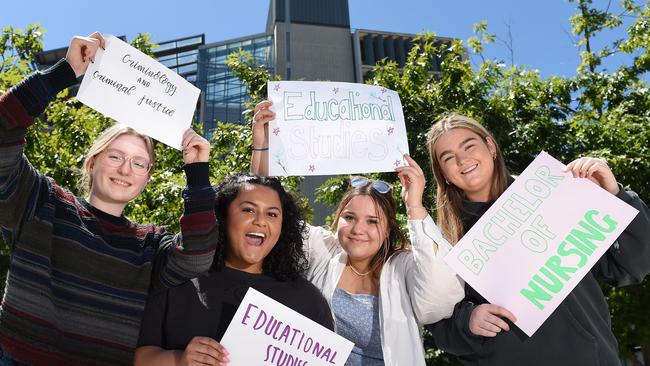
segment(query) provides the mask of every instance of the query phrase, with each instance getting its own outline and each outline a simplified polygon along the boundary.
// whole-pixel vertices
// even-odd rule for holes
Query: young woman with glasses
[[[441,258],[450,248],[449,243],[445,240],[422,204],[422,195],[425,188],[424,174],[414,160],[406,156],[409,166],[396,169],[402,185],[402,196],[407,208],[410,246],[396,220],[396,203],[391,194],[391,186],[385,182],[358,177],[351,178],[351,187],[345,194],[336,211],[333,230],[310,226],[304,244],[309,260],[308,279],[318,287],[331,305],[335,320],[336,332],[354,342],[355,346],[348,360],[347,365],[426,365],[420,330],[421,325],[449,317],[455,305],[463,296],[462,284]],[[271,101],[263,101],[256,106],[253,127],[253,146],[252,171],[263,175],[268,174],[268,122],[276,117],[270,109]]]
[[[136,224],[122,215],[125,206],[140,194],[148,182],[154,162],[154,151],[151,139],[126,126],[116,125],[105,130],[90,148],[83,164],[87,198],[77,197],[37,171],[23,153],[27,129],[58,92],[74,84],[92,62],[98,47],[103,47],[104,41],[98,32],[90,37],[73,37],[66,57],[51,68],[31,75],[0,97],[0,223],[4,240],[10,251],[10,265],[0,315],[0,365],[52,365],[56,364],[77,365],[93,364],[128,365],[132,363],[146,297],[151,290],[174,286],[209,270],[215,250],[216,222],[214,212],[214,191],[209,184],[208,169],[209,143],[189,129],[182,140],[188,188],[184,189],[185,211],[181,221],[182,235],[171,235],[160,226]]]

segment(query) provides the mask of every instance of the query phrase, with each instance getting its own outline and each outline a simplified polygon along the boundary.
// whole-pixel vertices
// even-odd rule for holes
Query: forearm
[[[175,236],[167,235],[159,247],[159,258],[157,262],[160,284],[164,287],[173,287],[187,280],[200,275],[208,271],[212,263],[218,237],[216,217],[214,212],[215,200],[215,193],[209,182],[209,163],[195,163],[184,166],[189,184],[183,193],[184,203],[184,213],[180,220],[181,233]],[[158,283],[152,280],[154,289]]]
[[[146,366],[150,365],[169,366],[180,365],[183,352],[178,350],[166,350],[162,348],[154,346],[142,346],[137,348],[135,352],[134,363],[135,366]]]
[[[269,171],[268,170],[268,164],[269,150],[257,150],[254,146],[253,148],[251,160],[251,173],[262,176],[268,176]]]
[[[47,70],[37,72],[31,75],[18,84],[13,87],[0,98],[0,136],[4,136],[6,131],[17,129],[25,128],[33,124],[34,118],[43,112],[51,100],[55,97],[57,93],[76,83],[76,79],[74,73],[67,62],[62,60]]]
[[[57,92],[76,82],[73,71],[65,61],[61,61],[51,68],[42,72],[38,72],[27,78],[0,97],[0,225],[11,230],[15,229],[23,216],[34,212],[33,205],[40,201],[38,197],[43,189],[47,189],[46,184],[39,184],[39,180],[45,179],[32,167],[23,154],[23,147],[25,142],[26,128],[32,124],[35,116],[42,114],[47,105]]]
[[[437,348],[454,355],[459,356],[476,353],[484,347],[488,345],[484,337],[473,335],[469,329],[469,318],[475,306],[472,302],[464,300],[456,305],[452,317],[426,326],[433,336],[434,342]]]
[[[406,281],[410,299],[415,314],[420,324],[432,323],[451,316],[456,303],[464,298],[464,284],[441,258],[448,251],[447,244],[431,218],[427,216],[424,220],[409,220],[408,225],[412,247],[411,251],[404,254],[407,259],[405,263],[407,268],[403,272],[407,276]],[[442,245],[443,250],[433,251],[438,245]]]
[[[618,237],[616,242],[597,263],[592,270],[611,285],[625,285],[642,282],[644,278],[650,271],[650,228],[650,210],[635,192],[625,189],[621,186],[617,197],[639,211],[633,220]]]

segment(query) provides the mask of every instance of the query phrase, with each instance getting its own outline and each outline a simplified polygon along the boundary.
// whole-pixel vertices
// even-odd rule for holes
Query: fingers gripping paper
[[[88,67],[77,95],[78,100],[106,116],[131,127],[176,149],[180,149],[183,132],[190,127],[200,90],[180,76],[155,60],[119,39],[110,35],[105,37],[105,50],[98,49],[94,62]]]

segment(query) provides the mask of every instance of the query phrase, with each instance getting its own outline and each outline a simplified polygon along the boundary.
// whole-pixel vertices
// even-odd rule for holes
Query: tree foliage
[[[482,52],[496,37],[488,32],[486,22],[479,22],[474,28],[476,35],[465,42],[457,40],[445,45],[437,42],[433,34],[424,34],[418,37],[402,70],[391,60],[380,62],[373,70],[374,77],[366,82],[398,91],[402,103],[407,127],[410,153],[424,169],[431,187],[433,180],[426,145],[426,132],[441,115],[453,111],[468,115],[482,122],[495,136],[503,151],[510,169],[515,173],[521,172],[542,149],[566,163],[581,156],[598,156],[606,159],[619,181],[635,190],[646,202],[650,201],[650,191],[647,183],[650,179],[650,97],[648,85],[642,78],[650,68],[650,12],[647,3],[639,5],[627,0],[621,2],[622,14],[616,14],[596,8],[590,0],[575,0],[576,14],[570,19],[578,45],[581,59],[574,75],[569,77],[557,76],[542,78],[537,70],[527,67],[508,66],[504,61],[484,59]],[[647,320],[647,305],[650,301],[650,288],[647,280],[641,285],[615,289],[604,286],[613,316],[613,326],[621,347],[621,355],[629,359],[633,345],[650,349],[650,325]],[[318,189],[319,199],[329,205],[337,204],[348,185],[344,177],[331,179]],[[250,67],[238,75],[255,91],[250,95],[257,102],[265,97],[264,86],[268,77],[263,70]],[[627,38],[617,40],[601,49],[594,49],[593,42],[602,32],[623,26],[622,18],[633,19],[627,29]],[[435,350],[427,337],[429,363],[441,365],[457,364],[454,358]],[[633,55],[632,61],[608,73],[602,66],[604,60],[618,54]],[[430,72],[433,57],[443,57],[440,74]],[[375,177],[400,185],[395,174],[376,174]],[[428,207],[434,206],[434,190],[432,186],[426,193],[425,202]],[[482,60],[475,68],[467,56],[466,44],[471,53]]]
[[[570,19],[581,59],[574,75],[543,78],[535,68],[509,65],[500,60],[485,59],[482,53],[495,39],[483,21],[474,26],[476,35],[465,42],[458,40],[441,45],[432,34],[421,34],[410,51],[405,66],[401,69],[392,61],[379,62],[368,82],[397,91],[402,101],[411,154],[425,170],[430,187],[425,196],[425,205],[433,208],[433,180],[426,150],[426,130],[442,115],[451,111],[467,114],[482,122],[495,136],[503,151],[510,169],[515,173],[522,171],[540,151],[544,150],[565,163],[585,155],[605,157],[619,181],[635,190],[646,202],[650,200],[650,87],[645,79],[650,69],[650,2],[620,1],[621,14],[613,14],[607,4],[594,5],[592,0],[570,0],[576,6],[576,14]],[[77,193],[78,171],[85,151],[100,131],[112,122],[62,92],[50,106],[45,114],[29,132],[26,154],[38,169]],[[157,159],[155,172],[145,192],[124,212],[135,221],[165,224],[177,231],[182,206],[180,192],[184,184],[181,153],[157,143]],[[647,305],[650,301],[650,285],[647,279],[643,284],[618,289],[603,287],[610,305],[614,331],[619,341],[622,355],[629,360],[633,346],[643,346],[646,364],[650,364],[650,323],[647,318]],[[30,72],[34,53],[42,49],[43,30],[37,25],[29,25],[26,30],[5,28],[0,39],[0,91],[13,86]],[[214,182],[231,172],[249,170],[251,139],[249,126],[221,123],[212,139],[213,145],[211,164]],[[266,86],[270,76],[264,68],[253,63],[251,56],[238,52],[229,57],[228,66],[247,85],[251,99],[250,107],[266,97]],[[330,206],[336,204],[347,187],[345,178],[333,178],[318,189],[319,199]],[[434,349],[426,336],[428,363],[440,365],[458,364],[454,358]],[[626,36],[596,50],[594,41],[605,32],[625,26]],[[629,55],[627,62],[610,71],[602,67],[606,60],[621,55]],[[142,35],[133,40],[139,48],[151,53],[150,35]],[[441,73],[429,72],[433,57],[442,57]],[[374,176],[400,185],[395,174],[385,173]],[[299,178],[285,178],[285,184],[295,193]],[[468,52],[482,60],[476,67],[471,65]]]

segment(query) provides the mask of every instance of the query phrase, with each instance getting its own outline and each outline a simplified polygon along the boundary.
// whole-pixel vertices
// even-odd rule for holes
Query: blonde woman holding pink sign
[[[421,335],[421,325],[449,317],[454,306],[463,296],[462,284],[451,270],[441,259],[451,247],[444,238],[422,204],[422,195],[425,188],[424,174],[415,161],[406,155],[409,166],[398,168],[397,173],[402,184],[402,197],[407,208],[410,243],[406,240],[396,219],[396,203],[391,193],[392,186],[386,182],[360,177],[352,177],[349,188],[337,208],[334,223],[334,230],[311,226],[303,244],[309,260],[308,279],[318,287],[331,305],[337,333],[354,342],[355,346],[346,365],[396,365],[425,366],[425,358]],[[253,146],[252,171],[268,174],[268,122],[276,117],[269,109],[271,101],[264,101],[256,106],[253,127]]]
[[[650,270],[650,211],[637,194],[622,187],[604,160],[585,156],[570,163],[566,168],[576,177],[587,178],[639,211],[637,216],[600,260],[531,338],[511,324],[517,320],[508,309],[489,303],[469,285],[465,285],[466,297],[455,308],[452,317],[430,326],[437,347],[458,356],[464,365],[620,365],[617,342],[612,331],[609,311],[596,277],[612,285],[621,286],[641,282]],[[505,165],[503,156],[493,136],[474,119],[459,114],[452,114],[435,123],[429,131],[428,142],[432,167],[436,180],[438,218],[444,234],[455,244],[471,228],[513,181]],[[571,256],[586,255],[573,247]]]

